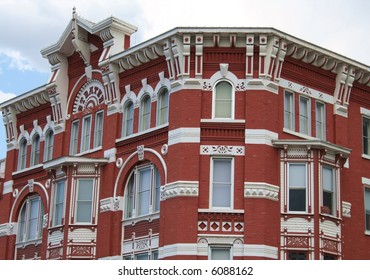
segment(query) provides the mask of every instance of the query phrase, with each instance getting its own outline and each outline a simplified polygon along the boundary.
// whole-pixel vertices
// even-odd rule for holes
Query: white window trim
[[[156,124],[157,126],[167,124],[169,121],[169,101],[170,103],[169,96],[170,98],[169,90],[165,87],[160,89],[157,100],[157,117]],[[163,95],[165,95],[166,93],[168,97],[167,112],[167,121],[163,123],[161,123],[161,113],[162,105],[161,107],[163,100],[162,102]]]
[[[94,133],[94,143],[93,148],[97,148],[102,146],[103,145],[103,141],[104,121],[104,110],[99,110],[101,111],[96,112],[95,116]],[[98,133],[98,115],[100,119],[101,117],[101,135],[99,136]],[[97,144],[98,136],[99,138],[100,136],[100,145]]]
[[[70,152],[69,150],[70,155],[74,155],[78,153],[78,144],[79,134],[80,120],[74,120],[71,124],[71,129],[70,146]],[[76,145],[74,145],[75,140],[77,141]]]
[[[212,260],[212,250],[215,249],[229,249],[230,256],[229,260],[233,260],[233,248],[232,244],[209,244],[208,249],[208,260]]]
[[[311,136],[312,134],[312,121],[311,102],[311,98],[308,97],[303,95],[300,95],[299,98],[299,133],[304,134],[302,135],[307,135]],[[307,106],[307,134],[301,131],[301,117],[306,117],[301,114],[301,109],[302,111],[301,104],[301,99],[305,99],[307,103],[306,102]]]
[[[234,157],[226,156],[225,157],[221,156],[211,156],[210,159],[210,171],[209,198],[209,209],[221,211],[229,211],[234,209],[234,171],[235,173],[234,166]],[[213,199],[213,176],[214,164],[214,160],[218,160],[216,159],[230,159],[231,161],[231,184],[230,203],[230,207],[215,207],[211,204],[213,204],[212,197]]]
[[[213,85],[212,96],[212,119],[219,121],[225,121],[234,120],[235,118],[235,89],[234,85],[230,80],[226,79],[220,79]],[[215,105],[216,97],[216,87],[220,82],[225,82],[229,83],[232,89],[231,94],[232,101],[231,104],[231,117],[229,118],[224,118],[216,117],[216,103]]]
[[[151,124],[151,98],[149,94],[148,93],[143,95],[140,101],[139,118],[139,132],[142,132],[147,130],[151,128],[150,126]],[[148,128],[144,129],[143,126],[144,119],[143,116],[143,107],[144,99],[148,99],[149,105],[149,121]]]
[[[308,213],[308,193],[309,195],[308,186],[308,176],[309,178],[308,166],[307,162],[289,162],[286,174],[287,174],[287,181],[286,179],[287,185],[287,211],[288,213],[297,214]],[[290,165],[294,164],[292,165],[297,164],[305,165],[306,173],[306,184],[305,191],[306,189],[305,198],[305,211],[291,211],[289,202],[290,200],[290,182],[289,178],[290,174]],[[294,188],[297,189],[302,189],[300,188]]]
[[[91,137],[92,119],[92,115],[86,115],[88,116],[84,116],[82,120],[81,140],[80,147],[80,152],[82,153],[90,150],[91,148]],[[89,134],[89,137],[86,137],[88,143],[85,143],[85,127],[87,118],[88,119],[90,119],[88,134]],[[83,149],[83,148],[85,145],[86,144],[87,149]]]
[[[59,227],[63,225],[63,218],[65,223],[66,197],[67,183],[66,179],[62,179],[55,182],[53,190],[53,200],[52,204],[51,204],[53,208],[52,211],[53,215],[52,218],[52,222],[51,227]],[[55,223],[56,219],[56,207],[58,191],[57,190],[58,186],[57,184],[61,182],[64,182],[63,203],[62,215],[61,220],[62,218],[61,224],[57,224]]]
[[[316,138],[322,140],[322,141],[326,141],[326,104],[323,102],[316,100],[315,105],[315,122]],[[317,116],[317,110],[318,104],[322,105],[323,106],[322,127],[323,125],[322,132],[323,137],[321,138],[317,137],[318,133],[317,132],[317,123],[318,125]]]
[[[95,182],[94,178],[88,177],[84,178],[78,178],[76,181],[75,203],[74,218],[74,224],[87,225],[93,224],[93,216],[95,205],[95,191],[96,185],[95,187]],[[91,207],[91,211],[90,222],[81,222],[77,221],[78,205],[78,193],[80,185],[80,181],[83,180],[88,180],[93,182],[92,189]]]
[[[295,126],[296,128],[295,121],[295,93],[291,91],[285,90],[284,91],[284,103],[283,107],[284,111],[284,126],[283,124],[284,129],[290,130],[291,131],[295,131]],[[290,95],[292,100],[291,104],[291,108],[289,108],[289,112],[291,113],[291,121],[289,121],[289,125],[290,123],[291,127],[285,127],[285,106],[286,106],[285,102],[285,98],[288,93]]]

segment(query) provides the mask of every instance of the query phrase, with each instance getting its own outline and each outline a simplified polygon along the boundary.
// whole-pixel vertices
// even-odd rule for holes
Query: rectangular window
[[[316,138],[318,138],[325,141],[326,139],[326,124],[325,117],[326,119],[325,108],[325,104],[318,102],[316,102]]]
[[[363,153],[366,155],[370,155],[370,118],[364,117],[363,118]]]
[[[93,179],[79,179],[78,182],[77,198],[76,209],[76,222],[79,223],[91,223],[92,221],[92,214],[93,192],[93,183],[94,185]]]
[[[231,248],[229,247],[221,247],[211,246],[210,249],[210,259],[213,260],[231,260]]]
[[[306,205],[307,183],[307,168],[305,163],[290,163],[289,166],[288,184],[289,190],[289,211],[293,211],[304,212],[306,211]]]
[[[370,231],[370,188],[365,188],[365,223],[366,231]]]
[[[232,208],[233,206],[233,172],[233,160],[230,158],[212,158],[212,185],[211,195],[212,193],[211,206],[213,208]]]
[[[77,154],[78,152],[78,141],[79,125],[79,121],[77,120],[72,123],[71,133],[70,148],[70,154],[73,155]]]
[[[28,240],[33,240],[40,237],[40,235],[41,229],[39,228],[41,216],[40,218],[40,199],[38,198],[30,200],[30,210],[28,223],[29,227],[28,232]]]
[[[65,181],[58,181],[56,184],[55,188],[54,205],[54,213],[53,226],[63,225],[62,224],[63,215],[64,209],[64,199]]]
[[[299,123],[300,127],[299,128],[299,132],[303,134],[310,135],[311,133],[311,114],[310,103],[310,99],[306,98],[307,97],[300,96],[299,115]]]
[[[323,174],[322,174],[323,196],[322,200],[323,204],[322,213],[326,214],[335,215],[336,211],[335,181],[335,169],[330,167],[324,166],[323,166],[322,170]]]
[[[293,131],[295,130],[294,110],[294,95],[292,92],[288,92],[286,91],[284,95],[284,127]]]
[[[90,149],[91,128],[91,115],[90,115],[83,118],[82,132],[81,145],[81,153]]]
[[[288,260],[307,260],[307,254],[306,252],[292,251],[290,252],[288,252]]]
[[[139,183],[138,187],[139,187],[138,191],[139,215],[144,215],[149,213],[150,199],[151,179],[151,168],[149,167],[150,168],[146,168],[139,171]]]
[[[94,148],[102,146],[103,130],[103,123],[104,111],[99,111],[101,112],[97,112],[95,120],[94,139]]]

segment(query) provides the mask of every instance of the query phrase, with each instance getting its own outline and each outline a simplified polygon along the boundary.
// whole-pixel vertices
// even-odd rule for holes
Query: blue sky
[[[364,0],[354,0],[350,1],[338,0],[270,0],[260,1],[252,0],[230,0],[226,1],[207,0],[203,1],[195,0],[182,1],[148,0],[108,0],[104,1],[90,0],[0,0],[0,103],[20,94],[24,93],[46,83],[50,73],[50,68],[46,59],[42,58],[40,50],[52,44],[58,40],[72,16],[72,10],[75,6],[78,14],[91,21],[96,22],[104,19],[112,15],[130,23],[139,28],[132,41],[136,44],[178,26],[218,26],[273,27],[280,30],[370,66],[370,38],[369,33],[370,19],[369,15],[370,7],[370,1]],[[1,117],[0,122],[0,158],[4,158],[6,154],[5,131]]]

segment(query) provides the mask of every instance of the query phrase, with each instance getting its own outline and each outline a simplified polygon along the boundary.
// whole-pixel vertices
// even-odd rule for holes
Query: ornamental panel
[[[104,103],[105,102],[104,91],[103,85],[97,80],[92,80],[88,81],[85,85],[82,86],[75,99],[74,102],[73,107],[73,111],[72,109],[73,114],[83,111],[88,108],[94,107]]]
[[[244,156],[245,154],[245,147],[243,146],[236,146],[218,145],[214,146],[208,145],[201,145],[200,148],[200,154],[203,155],[225,155],[240,156]]]

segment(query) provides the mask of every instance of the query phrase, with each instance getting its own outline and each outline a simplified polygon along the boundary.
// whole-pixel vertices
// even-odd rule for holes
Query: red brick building
[[[74,14],[58,42],[40,51],[51,63],[51,76],[47,84],[1,104],[7,139],[6,169],[0,183],[0,259],[370,259],[370,72],[368,66],[272,28],[176,28],[138,45],[130,46],[130,37],[137,28],[114,17],[95,24]]]

